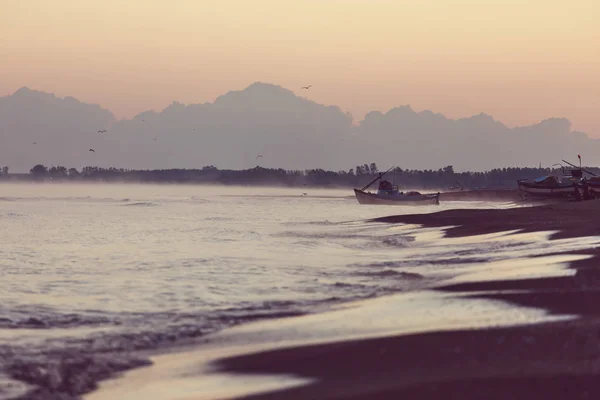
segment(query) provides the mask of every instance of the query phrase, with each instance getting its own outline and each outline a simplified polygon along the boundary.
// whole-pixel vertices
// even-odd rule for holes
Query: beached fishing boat
[[[561,160],[572,168],[569,172],[574,181],[578,192],[577,200],[589,200],[600,199],[600,176],[593,172],[582,168],[581,163],[581,156],[578,155],[580,165],[577,166],[565,160]],[[584,177],[583,173],[590,175],[589,177]]]
[[[587,194],[591,199],[600,199],[600,177],[594,175],[593,177],[583,180],[577,185],[582,190],[584,198]]]
[[[552,175],[550,175],[531,180],[518,180],[517,182],[521,197],[526,198],[536,197],[551,198],[563,198],[567,199],[577,197],[577,183],[569,180],[564,181],[559,177]]]
[[[535,179],[519,180],[517,182],[519,191],[522,198],[527,199],[535,198],[552,199],[581,200],[580,191],[580,185],[582,181],[583,171],[579,168],[572,169],[570,170],[563,168],[562,172],[562,176],[554,175],[543,176]],[[563,160],[566,163],[571,164]]]
[[[386,180],[381,180],[382,177],[394,167],[387,171],[379,174],[377,178],[361,189],[353,189],[357,200],[360,204],[383,205],[422,205],[439,204],[439,199],[440,193],[430,194],[422,194],[415,191],[410,191],[405,193],[399,191],[399,187]],[[377,192],[373,193],[366,191],[376,181],[381,179]]]
[[[358,189],[354,189],[355,194],[357,201],[361,204],[386,205],[435,205],[439,204],[439,193],[433,194],[421,194],[418,192],[399,193],[395,195],[381,195],[362,191]]]

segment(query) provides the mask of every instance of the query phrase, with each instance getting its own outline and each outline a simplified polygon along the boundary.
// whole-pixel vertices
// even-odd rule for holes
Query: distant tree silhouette
[[[181,183],[215,183],[229,185],[271,185],[282,186],[361,187],[374,179],[380,173],[375,163],[359,165],[347,171],[328,171],[323,169],[291,170],[257,167],[244,170],[221,170],[212,165],[205,166],[199,169],[139,170],[128,170],[111,167],[105,168],[94,166],[85,166],[80,173],[77,169],[58,166],[48,169],[39,163],[30,170],[30,179],[39,180],[49,176],[54,180],[73,179],[88,181],[107,181]],[[452,165],[435,170],[408,170],[397,167],[385,177],[403,188],[444,190],[493,188],[516,188],[516,179],[529,179],[552,173],[561,174],[560,169],[526,168],[500,168],[482,172],[455,172]],[[600,174],[600,169],[586,166],[587,170]]]
[[[49,172],[50,177],[55,178],[63,178],[67,176],[67,172],[68,172],[67,168],[63,166],[54,166],[49,169],[48,174]]]
[[[38,178],[43,178],[47,176],[48,175],[48,171],[47,167],[41,164],[38,164],[33,167],[30,171],[30,173],[33,177]]]
[[[67,174],[68,176],[73,178],[78,176],[80,175],[79,171],[75,168],[69,168],[67,172]]]

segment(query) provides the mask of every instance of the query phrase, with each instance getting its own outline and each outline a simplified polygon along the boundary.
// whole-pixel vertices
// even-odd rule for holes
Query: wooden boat
[[[404,193],[399,191],[398,185],[392,185],[389,181],[385,180],[380,181],[378,189],[376,193],[367,192],[367,189],[375,182],[380,179],[394,167],[383,173],[380,173],[378,177],[361,189],[353,189],[357,200],[360,204],[383,205],[429,205],[431,204],[438,205],[440,193],[432,194],[423,194],[413,191]]]
[[[586,180],[586,184],[588,185],[590,193],[596,198],[600,197],[600,177],[595,176],[597,177],[592,177]]]
[[[594,177],[580,180],[582,181],[577,184],[578,189],[583,200],[600,199],[600,177],[596,176],[592,176]]]
[[[418,192],[399,193],[395,195],[384,195],[366,192],[358,189],[354,189],[355,194],[357,201],[361,204],[384,205],[439,205],[439,193],[433,194],[421,194]]]
[[[582,186],[584,170],[564,160],[561,160],[574,168],[570,170],[563,167],[562,176],[553,175],[543,176],[539,178],[530,180],[518,180],[517,183],[522,199],[530,199],[534,198],[539,199],[553,199],[578,200],[582,200],[581,190],[587,191],[588,189]],[[590,197],[587,194],[583,197]]]
[[[580,165],[577,166],[565,160],[561,160],[574,169],[571,170],[571,175],[579,179],[576,183],[576,185],[578,192],[577,200],[589,200],[600,199],[600,177],[593,172],[582,168],[581,165],[581,156],[578,155]],[[590,177],[583,178],[584,172],[592,176]]]
[[[517,183],[522,198],[533,198],[537,197],[548,198],[563,198],[567,199],[572,198],[576,198],[578,193],[577,187],[577,183],[570,180],[563,180],[558,177],[553,175],[550,175],[531,180],[518,180]]]

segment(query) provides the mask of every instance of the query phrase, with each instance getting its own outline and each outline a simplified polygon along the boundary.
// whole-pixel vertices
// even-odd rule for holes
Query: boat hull
[[[386,197],[371,193],[365,192],[354,188],[354,192],[357,200],[360,204],[379,205],[402,205],[406,206],[411,205],[435,205],[439,204],[439,193],[435,194],[416,195],[406,196],[408,195],[392,196],[386,196]]]
[[[544,198],[564,198],[577,197],[578,192],[576,185],[568,185],[552,187],[545,187],[529,183],[523,182],[518,182],[519,190],[523,198],[539,197]]]
[[[584,180],[578,184],[578,188],[581,194],[584,199],[600,199],[600,180],[596,179],[591,179],[589,180]]]

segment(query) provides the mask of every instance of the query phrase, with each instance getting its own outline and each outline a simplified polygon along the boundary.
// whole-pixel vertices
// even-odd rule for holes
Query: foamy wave
[[[304,224],[309,225],[325,226],[329,226],[338,225],[339,223],[332,222],[328,220],[324,220],[322,221],[313,221],[304,223]]]
[[[133,203],[123,204],[123,206],[132,207],[148,207],[157,206],[157,204],[152,202],[135,202]]]
[[[119,372],[151,364],[148,359],[135,358],[130,355],[121,355],[117,354],[88,356],[73,352],[64,352],[66,353],[52,354],[43,358],[32,357],[20,359],[6,360],[5,364],[11,378],[29,385],[28,389],[20,399],[43,400],[54,399],[73,400],[78,399],[79,395],[95,389],[99,380],[108,378]],[[0,390],[4,391],[1,385]]]
[[[112,325],[116,325],[120,324],[119,320],[112,320],[104,316],[89,316],[78,314],[53,314],[33,313],[26,315],[22,312],[10,314],[4,316],[0,315],[0,328],[7,329],[40,329],[63,328],[67,328],[83,326]]]
[[[194,203],[199,203],[201,204],[206,203],[210,203],[210,201],[206,199],[193,196],[192,196],[190,200]]]
[[[359,239],[372,240],[376,239],[372,235],[356,233],[325,232],[314,233],[314,232],[309,233],[305,232],[291,231],[286,231],[272,235],[276,237],[278,236],[287,237],[307,239],[348,239]]]
[[[235,219],[231,217],[220,217],[214,216],[212,217],[208,217],[203,220],[208,221],[231,221]]]
[[[21,218],[27,216],[24,214],[12,212],[8,212],[0,214],[1,217],[12,218]]]
[[[380,271],[368,271],[357,273],[357,275],[360,275],[374,277],[391,277],[404,279],[409,280],[417,280],[424,279],[424,276],[420,274],[401,271],[397,271],[392,269],[384,269]]]
[[[96,202],[100,203],[123,202],[127,202],[131,200],[127,198],[123,199],[113,198],[96,198],[89,196],[60,197],[46,197],[42,196],[40,197],[0,197],[0,201],[8,201],[13,202],[17,201],[40,202],[46,201],[81,202]]]
[[[388,246],[401,247],[406,247],[410,245],[411,243],[415,241],[415,237],[414,236],[404,235],[400,235],[396,236],[393,236],[385,237],[382,241],[383,244]]]
[[[475,264],[488,262],[491,259],[482,257],[472,258],[450,257],[441,257],[439,258],[428,258],[408,259],[397,261],[389,261],[377,262],[362,264],[352,264],[352,266],[370,268],[400,268],[424,266],[447,265]]]

